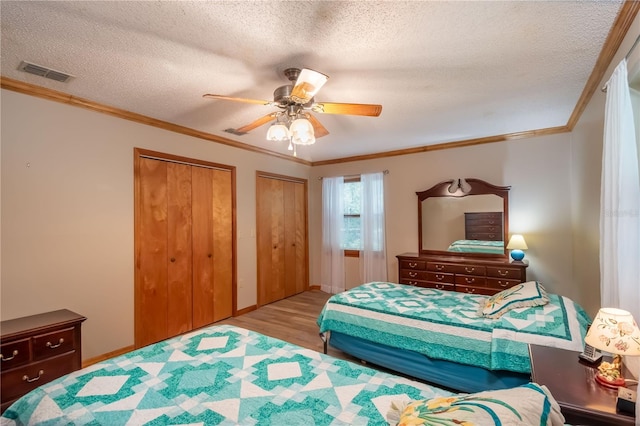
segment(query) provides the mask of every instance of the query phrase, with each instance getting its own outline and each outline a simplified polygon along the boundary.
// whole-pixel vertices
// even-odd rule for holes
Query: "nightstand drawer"
[[[5,372],[2,371],[0,387],[3,401],[10,400],[19,397],[41,385],[73,371],[72,365],[75,354],[73,352],[58,357],[34,363]]]
[[[34,360],[40,360],[68,352],[73,351],[75,347],[74,340],[74,328],[61,329],[54,332],[44,334],[33,337],[33,344]]]
[[[21,365],[29,362],[30,359],[29,354],[29,339],[24,339],[0,345],[0,352],[2,356],[0,363],[0,370],[4,371]]]

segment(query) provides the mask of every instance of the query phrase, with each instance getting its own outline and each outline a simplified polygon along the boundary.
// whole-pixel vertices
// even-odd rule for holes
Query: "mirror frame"
[[[510,186],[497,186],[479,179],[471,178],[453,179],[441,182],[424,191],[416,192],[418,199],[418,225],[419,243],[418,252],[422,255],[443,255],[455,257],[500,258],[508,258],[508,252],[506,248],[509,234],[509,194]],[[437,250],[427,250],[423,249],[422,218],[422,201],[428,198],[437,197],[444,197],[459,198],[471,195],[486,195],[493,194],[503,198],[503,230],[504,234],[503,239],[505,245],[504,254],[470,253],[461,253]],[[465,193],[462,187],[466,185],[459,184],[461,180],[465,181],[471,188]],[[453,185],[457,185],[454,192],[448,191]]]

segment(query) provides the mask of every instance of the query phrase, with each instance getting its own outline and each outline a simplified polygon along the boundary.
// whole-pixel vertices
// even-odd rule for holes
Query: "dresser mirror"
[[[509,186],[496,186],[478,179],[469,178],[467,179],[454,179],[440,183],[427,190],[418,192],[419,250],[420,254],[432,254],[471,257],[507,258],[507,252],[505,247],[508,236],[508,198]]]

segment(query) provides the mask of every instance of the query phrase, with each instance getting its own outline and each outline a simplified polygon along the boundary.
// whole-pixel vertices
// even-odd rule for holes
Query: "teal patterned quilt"
[[[317,321],[321,332],[334,331],[393,347],[414,351],[433,358],[481,367],[490,370],[505,370],[530,374],[530,365],[528,347],[529,343],[578,351],[583,350],[583,339],[590,320],[582,308],[570,299],[554,294],[548,294],[550,302],[543,306],[513,309],[498,319],[489,319],[477,315],[479,305],[487,296],[476,295],[381,282],[376,282],[363,285],[332,296],[325,305]]]
[[[331,357],[241,328],[223,325],[209,327],[148,346],[80,370],[46,384],[25,395],[6,410],[0,419],[2,425],[274,425],[387,425],[385,418],[392,400],[411,400],[453,395],[450,392]]]
[[[446,250],[452,252],[473,253],[504,254],[504,245],[503,241],[470,240],[456,240]]]

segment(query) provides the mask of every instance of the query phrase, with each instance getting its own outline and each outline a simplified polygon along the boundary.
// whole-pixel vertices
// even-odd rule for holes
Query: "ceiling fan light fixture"
[[[305,68],[301,70],[290,96],[293,101],[299,103],[304,104],[308,103],[328,80],[328,76],[319,72]]]
[[[298,118],[292,122],[289,130],[291,137],[292,142],[297,145],[311,145],[315,143],[314,129],[313,126],[308,119],[304,118]]]
[[[276,121],[269,128],[266,137],[267,140],[271,141],[280,142],[287,141],[290,139],[290,135],[289,130],[286,125],[280,122]]]

